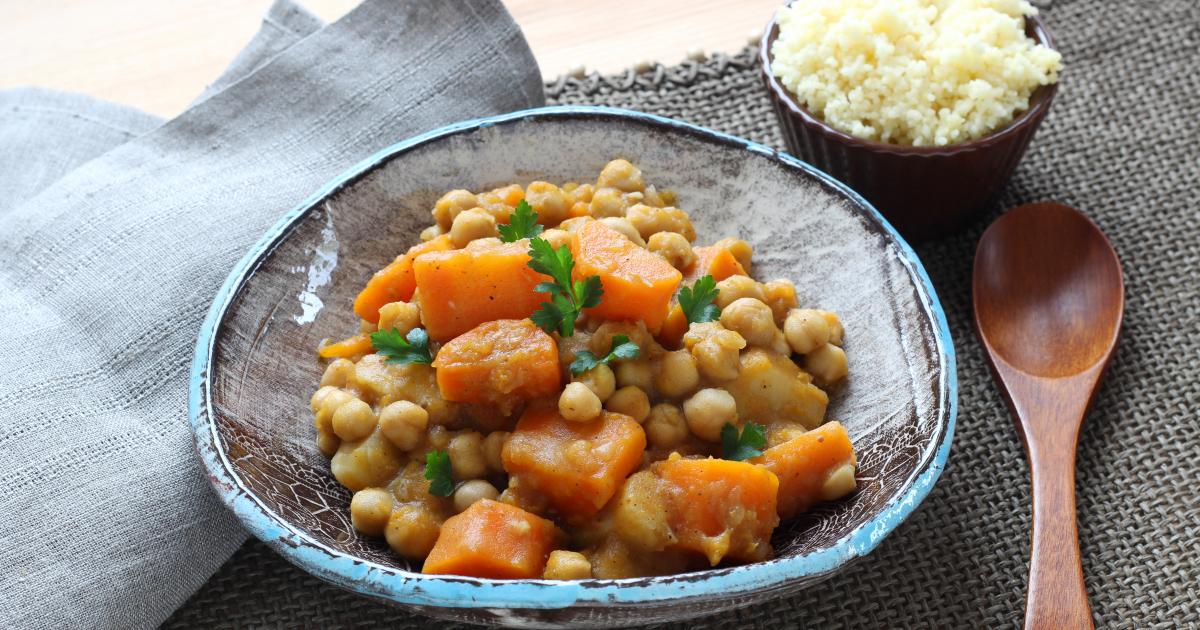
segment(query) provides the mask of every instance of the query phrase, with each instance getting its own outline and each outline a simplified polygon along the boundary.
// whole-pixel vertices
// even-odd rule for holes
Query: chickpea
[[[577,203],[589,204],[593,198],[596,187],[592,184],[580,184],[568,183],[563,186],[563,190],[567,193],[567,200],[569,205],[573,205]]]
[[[595,220],[590,216],[580,216],[565,220],[559,224],[559,229],[563,230],[569,233],[573,233],[586,223]]]
[[[543,575],[543,579],[557,579],[561,580],[578,579],[588,579],[592,578],[591,562],[582,554],[577,552],[564,550],[554,550],[549,555]]]
[[[428,242],[446,233],[445,230],[436,224],[426,228],[420,232],[419,237],[422,242]]]
[[[381,488],[366,488],[354,493],[350,506],[351,520],[355,529],[367,535],[376,536],[382,535],[388,523],[393,506],[393,501],[391,493]]]
[[[672,204],[665,202],[663,197],[654,185],[649,185],[643,192],[644,197],[642,202],[649,206],[662,207]]]
[[[387,523],[384,534],[389,547],[402,556],[418,560],[427,556],[432,549],[440,532],[441,522],[435,513],[429,508],[421,504],[411,503],[397,506],[392,512]]]
[[[827,477],[820,488],[819,495],[822,501],[832,501],[848,495],[856,489],[855,468],[854,464],[848,462],[833,470]]]
[[[641,247],[646,247],[646,242],[630,221],[623,217],[611,216],[599,219],[602,223],[625,236],[631,241]]]
[[[376,416],[370,405],[358,398],[352,398],[336,410],[332,417],[331,422],[334,433],[343,440],[354,441],[364,439],[373,432],[377,422]]]
[[[483,443],[483,452],[485,461],[489,470],[494,473],[503,473],[504,471],[502,454],[504,445],[511,433],[507,431],[493,431],[486,436]]]
[[[700,373],[711,380],[724,381],[735,379],[740,372],[739,351],[747,346],[746,341],[738,332],[727,330],[717,322],[691,325],[684,337],[685,346],[696,359]]]
[[[607,401],[613,394],[616,388],[615,376],[611,368],[605,364],[600,364],[575,378],[577,381],[585,385],[597,396],[600,401]]]
[[[318,431],[317,445],[320,452],[327,457],[333,457],[341,446],[341,441],[332,431],[324,432]]]
[[[737,332],[745,339],[748,344],[764,347],[770,346],[778,330],[775,325],[772,311],[769,306],[757,299],[748,297],[735,300],[723,308],[720,319],[721,324],[727,329]]]
[[[597,187],[613,187],[626,192],[642,191],[646,188],[641,170],[626,160],[622,159],[615,159],[606,164],[599,175],[597,182]]]
[[[695,240],[695,231],[687,214],[683,211],[674,207],[665,207],[661,208],[638,203],[628,208],[625,215],[638,230],[643,237],[647,238],[658,232],[677,232],[690,242]]]
[[[560,414],[569,421],[578,422],[587,422],[592,420],[600,414],[602,408],[600,400],[594,392],[581,382],[572,382],[565,387],[559,398],[558,405]]]
[[[424,408],[411,402],[402,400],[390,403],[380,411],[379,418],[380,429],[384,436],[398,448],[405,451],[411,451],[417,448],[422,442],[429,423],[429,414]]]
[[[596,188],[589,205],[589,212],[594,218],[617,217],[624,216],[628,205],[625,197],[619,189],[608,187]]]
[[[450,232],[451,240],[456,247],[460,248],[464,247],[473,240],[483,238],[496,236],[498,232],[496,226],[496,218],[488,212],[478,207],[461,213],[454,219]]]
[[[468,191],[459,189],[447,192],[436,202],[432,212],[433,217],[439,227],[444,231],[449,230],[455,217],[462,212],[478,206],[477,196]]]
[[[489,482],[477,479],[462,483],[453,493],[453,505],[456,512],[463,512],[477,501],[485,499],[496,500],[500,492]]]
[[[651,235],[647,242],[647,247],[651,252],[656,253],[677,269],[684,270],[696,262],[696,256],[689,242],[680,234],[673,232],[658,232]]]
[[[620,413],[631,417],[640,423],[644,421],[649,414],[650,406],[649,396],[640,388],[633,386],[625,386],[616,391],[605,404],[605,408],[611,412]]]
[[[795,286],[790,280],[778,279],[763,284],[764,302],[771,307],[776,324],[782,326],[790,310],[798,307],[798,300]]]
[[[654,376],[653,369],[648,361],[641,360],[637,361],[625,361],[618,364],[615,371],[616,385],[619,387],[635,386],[647,392],[654,392]]]
[[[570,245],[572,238],[572,234],[562,229],[550,229],[543,232],[540,237],[550,243],[553,247],[557,248]]]
[[[792,350],[787,340],[785,335],[780,329],[776,328],[773,334],[772,340],[768,347],[777,354],[787,356],[792,354]]]
[[[323,396],[319,406],[315,413],[315,425],[318,432],[333,434],[332,417],[340,407],[350,401],[356,399],[354,395],[340,389],[336,389]]]
[[[324,372],[320,384],[322,386],[346,387],[351,384],[354,378],[355,367],[355,363],[345,358],[339,358],[329,363]]]
[[[490,214],[499,222],[507,222],[516,206],[524,198],[525,190],[520,185],[512,184],[507,186],[495,189],[478,195],[478,207]]]
[[[805,355],[804,367],[822,385],[831,385],[845,378],[848,373],[848,365],[846,355],[843,349],[830,343],[827,343]]]
[[[714,243],[714,246],[725,249],[730,252],[743,268],[747,274],[752,273],[752,248],[746,241],[735,237],[726,237]]]
[[[829,343],[838,346],[843,345],[844,333],[844,328],[837,314],[831,311],[819,311],[828,324],[830,329],[830,336]]]
[[[312,396],[310,400],[310,408],[314,413],[320,409],[326,397],[333,392],[340,391],[337,387],[329,385],[321,386]]]
[[[414,303],[398,301],[386,304],[379,309],[379,330],[386,330],[397,329],[401,335],[406,335],[414,328],[420,326],[420,314],[419,307]]]
[[[342,441],[337,451],[331,458],[330,469],[336,480],[353,492],[368,487],[384,486],[396,474],[403,462],[404,455],[378,432],[374,432],[362,441]]]
[[[667,352],[662,358],[655,381],[655,386],[658,392],[664,396],[675,398],[681,397],[691,393],[698,387],[700,378],[696,359],[691,353],[685,350]]]
[[[644,429],[649,443],[656,448],[667,449],[681,445],[687,437],[689,432],[688,426],[683,413],[678,406],[667,403],[661,403],[652,407],[644,425]]]
[[[719,442],[721,429],[727,424],[737,424],[737,412],[736,401],[730,393],[720,388],[707,388],[701,390],[683,403],[683,410],[687,425],[691,432],[707,442]]]
[[[481,434],[475,431],[468,431],[452,438],[447,446],[447,450],[451,463],[454,479],[459,480],[467,480],[481,478],[487,473],[487,466],[483,451],[483,438]]]
[[[761,284],[746,275],[733,275],[717,283],[719,293],[714,303],[722,310],[735,301],[742,298],[752,298],[765,302],[765,296]]]
[[[377,323],[372,323],[368,321],[364,320],[360,320],[359,326],[359,330],[361,334],[368,334],[377,331],[378,327]]]
[[[570,206],[567,195],[555,185],[544,181],[534,181],[526,188],[525,200],[538,215],[539,222],[545,225],[554,225],[566,218]]]
[[[653,337],[645,327],[644,323],[640,322],[635,323],[618,321],[605,321],[597,327],[591,338],[589,346],[592,352],[597,356],[605,356],[611,351],[614,337],[618,335],[624,335],[631,341],[637,344],[642,352],[640,356],[645,357],[656,343]]]
[[[788,343],[792,350],[798,354],[807,354],[829,342],[831,330],[828,323],[820,311],[809,309],[793,309],[788,313],[784,326],[784,332]]]

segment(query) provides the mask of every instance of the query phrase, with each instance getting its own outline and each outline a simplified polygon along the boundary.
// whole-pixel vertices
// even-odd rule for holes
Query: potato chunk
[[[740,358],[740,371],[735,379],[723,385],[737,401],[738,417],[744,419],[770,419],[799,423],[810,429],[819,425],[823,419],[828,403],[828,395],[810,382],[810,377],[799,369],[788,357],[758,348],[753,348],[744,352]]]

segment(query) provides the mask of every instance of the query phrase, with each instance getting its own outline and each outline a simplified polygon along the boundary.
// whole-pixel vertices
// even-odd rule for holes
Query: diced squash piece
[[[468,509],[444,521],[437,539],[423,566],[422,572],[428,574],[445,574],[500,579],[541,578],[549,554],[559,542],[561,534],[553,523],[518,507],[484,498],[472,504]]]
[[[575,259],[574,278],[579,279],[594,275],[599,276],[605,292],[599,305],[586,311],[589,316],[604,320],[641,320],[651,332],[657,332],[666,317],[669,303],[683,276],[663,258],[635,244],[623,235],[599,221],[584,223],[574,234],[572,242],[572,253]]]
[[[551,279],[527,267],[529,244],[523,240],[512,243],[483,244],[465,249],[427,253],[415,259],[414,268],[422,323],[431,338],[440,341],[447,341],[485,322],[500,319],[523,319],[535,312],[547,297],[533,290],[536,285]]]
[[[684,459],[674,456],[652,466],[653,472],[663,481],[668,504],[668,517],[674,536],[674,546],[701,553],[714,565],[726,558],[741,561],[760,561],[772,555],[770,535],[779,522],[777,511],[778,477],[766,468],[749,463],[719,459]]]
[[[682,340],[690,325],[682,309],[679,304],[675,303],[670,306],[668,314],[656,338],[661,345],[671,350],[682,348]]]
[[[693,247],[696,258],[695,262],[685,270],[682,283],[689,286],[705,275],[713,276],[714,281],[719,282],[733,275],[746,275],[744,268],[727,249],[717,246]]]
[[[365,334],[359,334],[327,345],[319,349],[318,353],[320,357],[329,359],[338,358],[349,358],[374,352],[374,348],[369,336]]]
[[[804,372],[788,357],[760,348],[751,348],[742,352],[740,359],[740,370],[736,379],[724,384],[725,389],[733,396],[737,404],[738,417],[746,419],[770,419],[801,424],[810,429],[817,427],[823,421],[828,402],[827,393],[811,383],[811,376]]]
[[[848,465],[852,470],[856,463],[856,457],[846,429],[835,420],[769,449],[752,461],[773,472],[779,478],[778,507],[779,516],[785,520],[805,511],[815,504],[835,497],[825,492],[827,488],[835,490],[834,494],[846,489],[853,490],[852,476],[848,487],[843,487],[841,480],[835,479],[833,484],[827,484],[831,477]]]
[[[442,235],[431,240],[414,246],[374,275],[356,298],[353,311],[361,318],[373,324],[379,321],[379,309],[391,302],[410,300],[416,287],[416,283],[413,270],[413,262],[416,257],[424,253],[454,249],[449,235]]]
[[[518,480],[519,485],[542,493],[554,509],[566,520],[576,522],[592,517],[611,499],[628,475],[640,466],[646,443],[644,430],[634,419],[618,413],[604,412],[595,420],[583,423],[567,421],[559,414],[556,406],[530,407],[525,411],[503,448],[502,457],[504,469]]]
[[[439,351],[433,365],[437,372],[438,387],[444,399],[457,402],[487,404],[511,408],[516,402],[555,394],[559,389],[561,378],[557,347],[554,339],[527,319],[513,320],[487,321],[446,343]]]

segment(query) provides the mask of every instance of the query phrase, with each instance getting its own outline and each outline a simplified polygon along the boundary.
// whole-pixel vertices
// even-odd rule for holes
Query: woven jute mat
[[[1103,388],[1084,426],[1078,458],[1078,508],[1084,571],[1096,622],[1102,628],[1200,627],[1200,383],[1200,26],[1200,7],[1192,0],[1112,2],[1056,0],[1039,4],[1065,58],[1066,69],[1056,103],[1011,184],[984,219],[962,235],[917,247],[945,306],[959,356],[960,412],[949,466],[921,508],[871,555],[833,578],[789,599],[687,623],[688,629],[761,627],[988,628],[1019,627],[1024,603],[1030,523],[1029,483],[1020,442],[987,370],[982,351],[971,330],[970,274],[974,247],[984,227],[1004,208],[1036,200],[1059,200],[1084,210],[1106,231],[1120,255],[1127,281],[1127,311],[1121,344]],[[451,627],[343,592],[296,569],[257,541],[248,542],[165,626],[170,627]],[[782,142],[750,51],[734,56],[606,78],[562,79],[546,87],[551,102],[600,104],[647,111],[678,118],[780,147]]]

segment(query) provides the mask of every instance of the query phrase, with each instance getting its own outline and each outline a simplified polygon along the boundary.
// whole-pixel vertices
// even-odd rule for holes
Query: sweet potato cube
[[[359,334],[324,346],[319,349],[318,353],[320,357],[329,359],[342,358],[349,358],[370,353],[374,351],[374,347],[369,336],[365,334]]]
[[[416,257],[427,252],[451,250],[453,246],[448,235],[444,235],[411,247],[406,253],[399,256],[380,271],[376,272],[356,298],[353,311],[361,318],[371,323],[378,323],[380,307],[392,302],[411,300],[416,284],[413,267],[413,262]]]
[[[482,244],[464,249],[427,253],[416,258],[413,262],[422,323],[432,340],[447,341],[485,322],[500,319],[523,319],[535,312],[547,297],[533,290],[537,284],[551,279],[528,268],[528,242],[519,241],[512,243]]]
[[[553,338],[527,319],[487,321],[444,344],[432,365],[436,369],[438,386],[443,398],[449,401],[495,405],[510,408],[516,402],[555,394],[559,390],[561,375],[557,346]]]
[[[528,486],[546,496],[550,504],[566,520],[576,522],[592,517],[609,501],[624,481],[641,463],[646,441],[644,430],[634,419],[618,413],[602,412],[599,418],[585,423],[566,421],[558,412],[556,407],[547,405],[527,409],[511,434],[502,452],[503,465],[507,472],[517,478],[522,487]]]
[[[485,499],[476,502],[463,512],[446,520],[443,524],[435,544],[425,561],[422,572],[428,574],[446,574],[501,579],[541,578],[548,556],[560,540],[561,534],[552,522],[512,505]]]
[[[769,537],[779,521],[776,509],[779,481],[775,474],[763,467],[748,463],[718,459],[685,459],[673,457],[653,465],[652,469],[663,482],[669,505],[668,518],[675,537],[675,546],[701,553],[714,565],[726,558],[742,561],[756,561],[768,558],[772,553]]]
[[[805,511],[815,504],[824,500],[835,498],[834,494],[843,494],[854,487],[852,472],[856,462],[856,457],[846,429],[834,420],[765,451],[762,456],[751,461],[773,472],[779,478],[778,511],[781,518],[790,518]],[[838,479],[831,480],[831,476],[839,473],[844,474],[846,465],[850,467],[851,476],[848,482]]]
[[[746,275],[744,268],[727,249],[715,246],[693,247],[696,258],[695,262],[684,271],[683,284],[690,285],[705,275],[713,276],[714,281],[719,282],[733,275]]]
[[[574,278],[579,279],[594,275],[599,276],[605,292],[599,305],[586,311],[589,316],[607,320],[643,321],[651,332],[658,331],[666,317],[669,303],[681,280],[682,274],[662,258],[635,244],[626,237],[599,221],[592,221],[584,224],[573,234],[572,253],[575,259]]]

